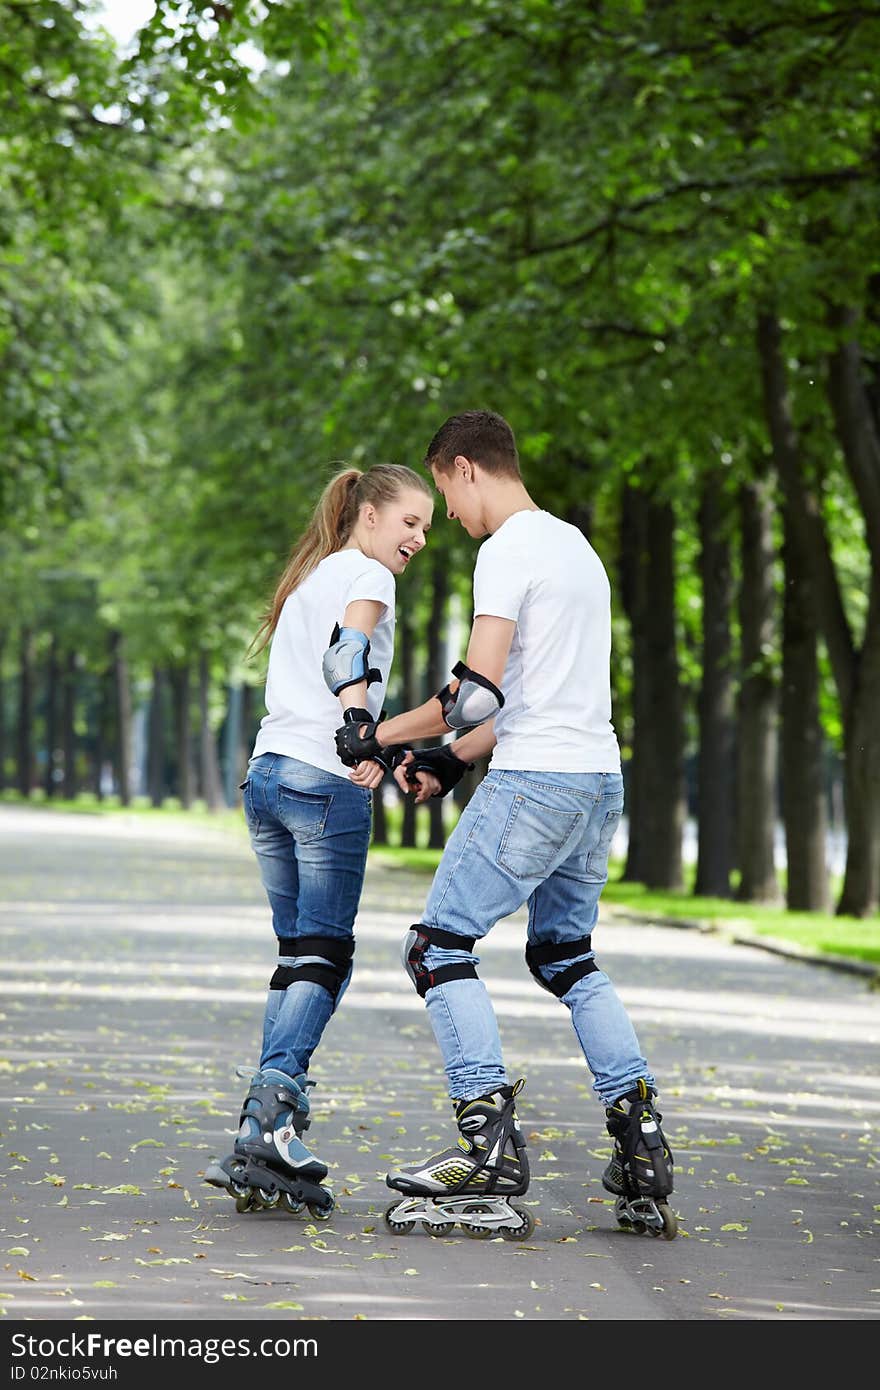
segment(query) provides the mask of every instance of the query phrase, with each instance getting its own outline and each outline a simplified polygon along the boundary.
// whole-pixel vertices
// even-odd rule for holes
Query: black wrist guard
[[[434,795],[445,796],[457,785],[467,771],[473,768],[474,764],[465,762],[454,755],[450,745],[442,745],[432,748],[413,751],[413,761],[407,764],[406,773],[407,781],[416,782],[415,774],[419,771],[425,771],[436,777],[440,783],[442,790]]]
[[[374,721],[367,711],[350,709],[345,711],[343,725],[335,731],[336,750],[340,759],[346,766],[353,767],[363,760],[373,759],[387,766],[384,760],[389,751],[380,746],[375,736],[379,721]]]
[[[348,724],[354,723],[359,726],[366,723],[373,723],[373,717],[366,708],[350,707],[343,712],[343,723]]]
[[[374,761],[378,762],[386,771],[392,772],[403,760],[408,750],[400,745],[389,745],[370,755]]]

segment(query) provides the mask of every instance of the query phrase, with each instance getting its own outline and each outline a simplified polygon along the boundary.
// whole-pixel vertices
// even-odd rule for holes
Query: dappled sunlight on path
[[[877,1225],[880,997],[854,978],[700,934],[602,919],[594,937],[599,962],[613,976],[660,1082],[664,1127],[676,1157],[677,1242],[656,1242],[618,1232],[599,1178],[609,1150],[602,1114],[563,1006],[535,986],[523,960],[524,913],[501,923],[481,947],[481,973],[496,1004],[510,1075],[528,1078],[519,1105],[534,1176],[525,1200],[539,1224],[527,1244],[390,1236],[382,1226],[387,1168],[449,1142],[452,1115],[426,1013],[399,964],[400,938],[422,910],[427,878],[371,864],[359,918],[354,978],[313,1065],[313,1145],[328,1163],[339,1209],[321,1228],[273,1212],[239,1217],[227,1196],[200,1182],[207,1160],[229,1150],[241,1100],[235,1065],[252,1063],[267,980],[275,964],[268,914],[246,840],[202,830],[188,838],[166,823],[145,836],[97,817],[6,815],[0,810],[5,859],[0,864],[0,985],[5,1267],[0,1292],[12,1318],[513,1319],[842,1319],[878,1316]]]

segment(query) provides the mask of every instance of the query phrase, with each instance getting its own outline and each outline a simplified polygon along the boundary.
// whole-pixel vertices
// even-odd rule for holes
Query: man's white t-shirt
[[[514,620],[516,627],[502,683],[505,704],[495,719],[497,742],[491,761],[492,768],[581,773],[620,772],[620,751],[611,719],[610,668],[611,634],[610,585],[602,562],[580,530],[543,510],[514,512],[480,548],[474,574],[474,616],[489,615]]]
[[[395,581],[391,571],[356,548],[346,548],[327,556],[285,600],[271,644],[265,695],[267,714],[262,720],[252,754],[278,753],[346,778],[350,771],[335,753],[334,734],[343,721],[340,701],[328,688],[323,678],[322,661],[336,623],[342,626],[347,605],[357,600],[374,600],[385,606],[371,638],[368,665],[379,670],[382,680],[369,685],[365,704],[375,719],[382,709],[393,653],[395,618]]]

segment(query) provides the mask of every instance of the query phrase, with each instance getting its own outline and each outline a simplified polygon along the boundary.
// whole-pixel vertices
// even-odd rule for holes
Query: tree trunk
[[[237,782],[240,783],[244,778],[248,762],[252,754],[256,735],[260,721],[256,714],[255,708],[256,702],[256,692],[253,686],[245,684],[242,691],[242,705],[239,750],[238,755],[239,761]]]
[[[415,675],[415,653],[414,630],[412,615],[412,607],[410,603],[402,612],[398,628],[399,636],[399,654],[402,683],[402,701],[404,710],[412,709],[419,703],[416,692]],[[402,847],[416,847],[416,805],[413,795],[400,793],[403,813],[400,843]]]
[[[636,616],[644,601],[643,592],[644,505],[630,485],[624,485],[621,497],[619,560],[620,589],[623,606],[629,620],[631,656],[631,716],[632,732],[629,742],[629,757],[622,748],[622,766],[625,788],[625,809],[628,825],[627,855],[622,876],[624,881],[639,882],[643,873],[644,852],[641,811],[644,794],[642,788],[642,768],[635,756],[636,732],[642,701],[642,689],[644,678],[640,669],[643,655],[641,645],[637,657]]]
[[[34,764],[33,753],[33,699],[34,683],[33,660],[33,634],[29,628],[23,627],[20,634],[19,655],[19,675],[17,733],[17,779],[18,789],[22,796],[29,797],[32,789]]]
[[[831,325],[841,336],[841,341],[829,359],[828,392],[837,432],[849,473],[859,500],[865,524],[867,544],[875,565],[880,563],[880,438],[869,395],[860,346],[856,337],[859,315],[854,309],[838,306],[831,313]]]
[[[565,520],[579,528],[589,542],[592,529],[595,509],[594,504],[589,501],[579,501],[569,505],[565,513]],[[585,486],[590,488],[589,470],[582,466],[576,471],[583,476]],[[595,486],[595,479],[592,484]]]
[[[819,623],[826,644],[840,702],[844,731],[847,856],[844,886],[837,912],[864,917],[876,908],[880,886],[880,833],[878,829],[880,768],[876,711],[880,690],[880,554],[872,551],[871,597],[862,652],[857,652],[846,614],[820,505],[804,480],[797,434],[794,426],[781,343],[782,329],[776,316],[764,313],[759,320],[758,337],[769,431],[788,510],[791,542],[799,548],[802,567],[811,574]],[[870,430],[846,420],[837,427],[844,453],[863,508],[872,506],[876,491],[863,473],[880,458],[850,457],[854,448],[864,451],[874,437]],[[846,376],[858,366],[850,353],[833,359],[829,388],[835,412],[871,411],[860,382],[854,383]],[[870,546],[877,527],[866,515],[866,535]]]
[[[3,658],[5,650],[7,634],[6,630],[0,630],[0,791],[5,790],[6,786],[6,755],[7,745],[6,732],[7,728],[6,713],[6,687],[3,672]]]
[[[428,658],[429,692],[436,692],[444,686],[449,678],[449,673],[446,669],[446,611],[448,599],[448,562],[442,553],[436,552],[432,569],[432,589],[428,636],[429,649]],[[445,844],[445,829],[444,806],[446,798],[433,796],[427,803],[429,822],[429,848],[442,849]]]
[[[740,881],[737,897],[744,902],[778,902],[781,893],[775,867],[774,845],[777,804],[777,699],[773,660],[776,637],[772,492],[767,479],[744,484],[740,491],[741,556],[742,574],[739,605],[742,672],[738,702],[737,783],[737,834]]]
[[[459,815],[463,811],[487,772],[491,754],[476,760],[472,770],[466,772],[457,786],[450,795]],[[465,646],[473,625],[473,590],[471,585],[461,605],[460,622]],[[448,671],[444,676],[441,686],[451,677]]]
[[[701,544],[700,565],[703,599],[702,679],[698,703],[699,740],[698,775],[698,857],[694,893],[704,896],[729,897],[733,854],[734,796],[733,733],[734,696],[731,663],[731,616],[733,592],[729,530],[729,504],[724,493],[722,479],[713,473],[705,480],[699,510]]]
[[[239,785],[243,779],[243,771],[240,764],[240,753],[242,742],[242,719],[244,707],[244,686],[239,682],[227,684],[227,711],[223,729],[223,764],[222,771],[225,802],[229,807],[237,803]]]
[[[121,804],[126,807],[130,804],[132,787],[131,774],[131,752],[132,712],[131,689],[123,636],[118,630],[111,633],[111,648],[115,697],[115,744],[114,769],[116,786]]]
[[[621,527],[622,598],[630,623],[632,636],[633,744],[629,784],[629,847],[624,877],[640,881],[651,887],[677,889],[683,885],[682,840],[685,809],[683,743],[683,716],[675,624],[674,515],[671,505],[627,484],[624,488]]]
[[[372,791],[372,843],[378,845],[388,845],[387,820],[384,797],[382,791],[382,784]]]
[[[78,789],[78,782],[76,764],[76,705],[77,683],[77,659],[75,651],[67,650],[64,662],[62,713],[63,783],[63,796],[70,801],[76,797]]]
[[[851,708],[843,729],[846,755],[844,774],[847,829],[847,856],[844,883],[837,909],[838,914],[865,917],[876,911],[880,897],[880,739],[878,735],[878,712],[880,708],[880,568],[875,567],[871,583],[868,613]]]
[[[427,803],[427,808],[429,820],[429,828],[428,847],[432,849],[443,849],[446,841],[444,810],[445,797],[431,797]]]
[[[799,439],[795,428],[782,347],[782,330],[776,315],[764,313],[759,317],[758,334],[765,412],[775,465],[788,511],[791,540],[800,548],[803,563],[812,574],[819,626],[824,636],[842,710],[849,709],[855,677],[856,655],[820,506],[805,477]]]
[[[223,804],[223,800],[216,739],[211,729],[209,718],[210,694],[210,666],[208,654],[202,651],[199,660],[199,703],[200,725],[200,774],[201,790],[207,809],[213,812],[219,810]]]
[[[182,808],[190,809],[193,799],[193,775],[191,749],[190,718],[190,670],[188,666],[174,668],[171,673],[174,709],[174,723],[175,731],[177,792]]]
[[[867,916],[875,911],[880,901],[880,721],[877,716],[880,705],[880,436],[869,396],[860,346],[855,336],[859,320],[857,311],[840,305],[831,312],[832,325],[842,337],[829,360],[828,392],[846,465],[860,503],[871,562],[870,596],[864,635],[857,662],[850,708],[845,713],[847,830],[848,842],[845,880],[837,910],[840,914]]]
[[[165,676],[162,668],[156,665],[153,669],[152,690],[149,715],[148,784],[148,794],[153,807],[161,807],[164,798],[165,780],[165,738],[164,705]]]
[[[804,566],[800,549],[793,540],[787,509],[783,509],[786,527],[783,555],[785,570],[783,614],[782,737],[782,795],[787,857],[787,881],[786,902],[789,910],[826,911],[828,907],[828,884],[825,853],[826,831],[823,743],[819,712],[819,685],[815,600],[809,572]]]
[[[466,806],[488,771],[490,756],[486,755],[475,760],[471,771],[466,771],[460,782],[451,795],[455,800],[460,814]]]
[[[104,670],[98,675],[95,697],[95,730],[92,748],[92,790],[97,800],[104,800],[103,773],[105,757],[109,743],[108,737],[111,725],[112,701],[112,673],[108,670]]]
[[[46,760],[45,767],[44,788],[47,798],[52,798],[56,791],[55,775],[56,747],[58,739],[58,696],[59,682],[58,643],[57,634],[52,631],[47,659],[46,680],[45,748]]]

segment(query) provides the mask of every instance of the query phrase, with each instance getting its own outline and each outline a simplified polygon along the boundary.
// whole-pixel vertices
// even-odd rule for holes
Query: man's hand
[[[418,750],[408,757],[402,768],[394,773],[399,785],[403,785],[398,774],[401,769],[408,782],[414,783],[422,789],[425,785],[422,780],[422,775],[426,774],[430,777],[432,788],[436,783],[436,788],[416,796],[417,803],[424,800],[430,795],[444,796],[454,788],[473,764],[458,758],[453,751],[451,745],[442,745],[434,748]]]
[[[415,804],[420,804],[434,796],[442,795],[441,783],[437,777],[426,771],[417,772],[411,769],[414,755],[411,750],[406,750],[403,758],[394,771],[394,777],[401,791],[407,795],[415,794]]]

